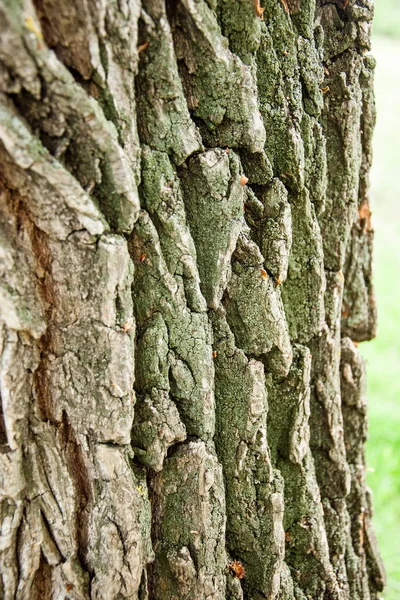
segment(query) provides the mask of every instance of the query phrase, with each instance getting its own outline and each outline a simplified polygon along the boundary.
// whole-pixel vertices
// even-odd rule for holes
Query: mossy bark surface
[[[259,0],[2,0],[0,7],[0,272],[0,392],[2,405],[0,435],[0,597],[9,600],[377,600],[385,578],[371,527],[371,498],[365,482],[364,444],[367,432],[364,365],[356,344],[375,336],[375,305],[371,279],[372,231],[368,201],[368,176],[374,120],[373,80],[374,60],[369,53],[372,0],[286,2]]]

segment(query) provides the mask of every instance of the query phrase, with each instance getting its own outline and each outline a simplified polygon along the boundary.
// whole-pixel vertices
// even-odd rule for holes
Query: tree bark
[[[382,589],[384,576],[371,527],[371,498],[365,482],[366,403],[364,365],[356,344],[374,336],[375,308],[371,279],[372,232],[368,202],[368,175],[375,113],[372,87],[374,60],[368,53],[373,6],[371,0],[267,0],[198,0],[2,0],[0,11],[1,318],[1,597],[7,600],[123,600],[374,600]]]

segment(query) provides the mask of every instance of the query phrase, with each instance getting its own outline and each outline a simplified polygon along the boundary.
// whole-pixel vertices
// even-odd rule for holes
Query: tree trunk
[[[371,528],[371,498],[365,483],[366,402],[364,365],[356,344],[375,335],[375,308],[371,280],[372,232],[367,198],[374,111],[372,84],[374,60],[368,53],[373,6],[371,0],[263,0],[198,0],[4,0],[1,9],[0,209],[1,291],[1,597],[7,600],[87,599],[192,600],[370,600],[378,598],[384,577]]]

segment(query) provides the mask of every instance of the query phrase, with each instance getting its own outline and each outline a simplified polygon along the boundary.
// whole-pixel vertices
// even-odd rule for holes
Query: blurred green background
[[[378,306],[378,336],[374,341],[361,344],[360,349],[367,362],[369,412],[370,418],[369,438],[367,446],[367,461],[371,470],[368,474],[368,482],[374,493],[375,516],[374,523],[388,578],[388,585],[381,597],[385,600],[400,600],[400,342],[400,194],[399,190],[400,160],[400,0],[376,0],[372,54],[377,58],[375,85],[377,111],[377,122],[374,139],[374,161],[371,177],[371,202],[373,224],[375,231],[375,283]]]
[[[375,7],[374,30],[375,34],[381,36],[390,37],[396,39],[400,39],[400,0],[375,0]]]

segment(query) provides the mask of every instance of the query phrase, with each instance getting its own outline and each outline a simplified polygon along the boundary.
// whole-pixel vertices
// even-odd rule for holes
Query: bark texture
[[[372,84],[374,61],[368,52],[373,7],[371,0],[330,1],[213,0],[2,0],[0,7],[1,327],[1,472],[0,596],[6,600],[263,600],[377,600],[384,576],[371,529],[371,499],[365,483],[366,402],[364,365],[355,343],[372,338],[375,331],[375,307],[371,281],[372,230],[367,199],[374,111]]]

